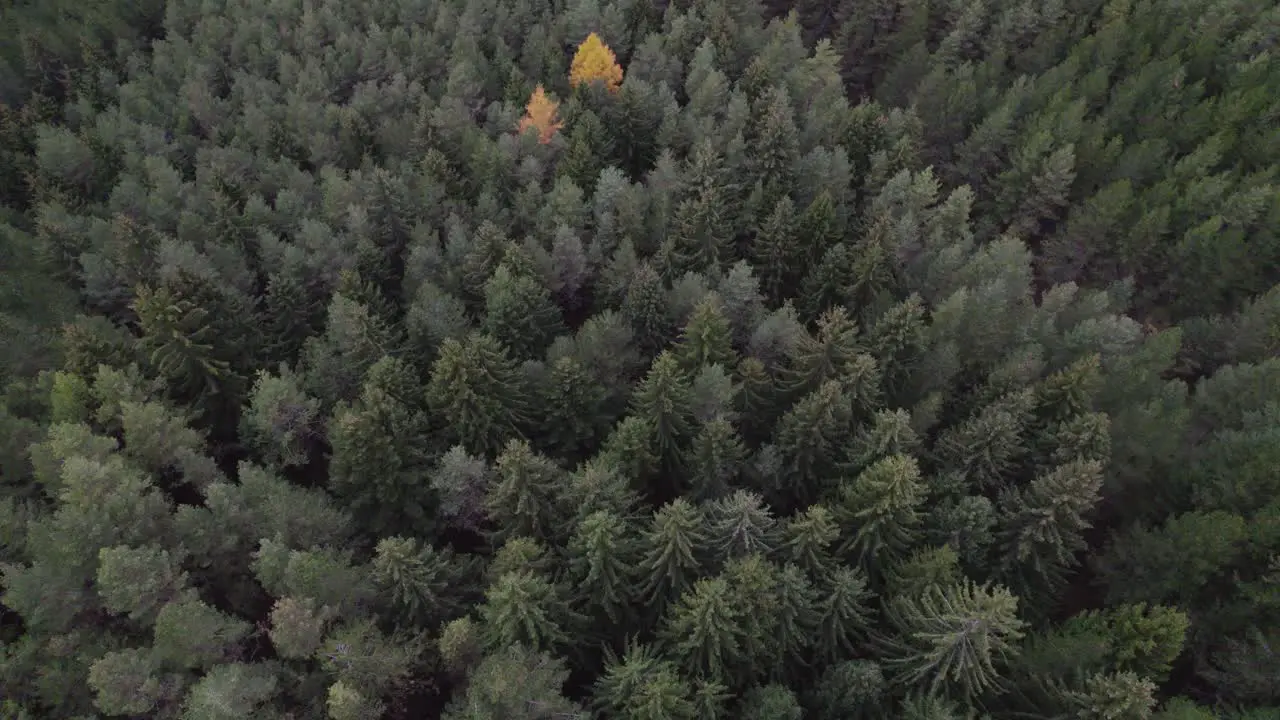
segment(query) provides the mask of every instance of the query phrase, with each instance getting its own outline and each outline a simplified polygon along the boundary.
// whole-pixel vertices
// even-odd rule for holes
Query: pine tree
[[[266,663],[246,663],[234,662],[219,665],[213,668],[188,691],[183,710],[184,715],[192,717],[227,719],[235,717],[257,716],[264,708],[268,707],[280,688],[279,679],[274,668]]]
[[[154,712],[157,707],[177,700],[178,688],[156,676],[155,663],[143,649],[131,648],[107,653],[92,664],[88,676],[88,685],[95,691],[95,705],[101,712],[119,715],[135,715]]]
[[[277,376],[264,371],[259,373],[251,391],[249,406],[241,419],[241,435],[265,460],[280,467],[303,465],[307,463],[311,443],[320,433],[319,422],[320,402],[303,391],[298,378],[286,366],[282,366]]]
[[[473,333],[461,340],[450,338],[443,343],[439,356],[432,367],[430,381],[426,390],[427,402],[444,427],[444,433],[450,442],[461,442],[469,451],[484,454],[497,452],[507,440],[518,436],[526,415],[523,382],[514,363],[501,345],[488,335]]]
[[[157,614],[154,630],[153,654],[158,661],[173,666],[189,669],[208,669],[232,659],[240,652],[239,644],[250,634],[251,624],[216,609],[195,596],[194,592],[189,591],[166,605]]]
[[[284,597],[275,601],[269,617],[270,628],[269,635],[272,645],[282,658],[302,660],[312,657],[321,646],[329,626],[337,614],[335,609],[327,606],[319,607],[313,598]]]

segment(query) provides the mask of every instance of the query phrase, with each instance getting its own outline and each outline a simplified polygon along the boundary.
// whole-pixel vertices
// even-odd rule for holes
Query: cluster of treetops
[[[750,0],[111,0],[89,3],[54,0],[0,11],[0,718],[626,720],[1276,720],[1280,710],[1280,4],[1246,0],[842,0],[766,6]]]

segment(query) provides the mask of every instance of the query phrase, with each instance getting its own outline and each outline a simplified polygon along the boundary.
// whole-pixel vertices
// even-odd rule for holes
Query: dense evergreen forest
[[[615,720],[1277,720],[1280,703],[1280,4],[1257,0],[622,0],[18,0],[0,15],[0,718]]]

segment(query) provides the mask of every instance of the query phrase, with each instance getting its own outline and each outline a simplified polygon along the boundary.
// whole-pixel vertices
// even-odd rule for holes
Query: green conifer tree
[[[651,604],[661,606],[672,601],[690,587],[701,574],[704,562],[701,556],[710,536],[704,516],[698,507],[679,497],[665,505],[654,513],[651,526],[645,534],[643,568],[646,575],[644,594]]]
[[[524,381],[504,347],[490,336],[473,332],[462,340],[450,339],[445,341],[431,371],[430,381],[426,389],[426,399],[449,441],[462,443],[469,451],[479,453],[496,453],[509,439],[518,436],[526,417]]]
[[[719,364],[727,368],[735,366],[736,354],[733,348],[732,328],[724,312],[723,302],[718,294],[711,292],[701,299],[681,333],[679,342],[674,351],[681,368],[690,375],[695,374],[702,366]]]
[[[898,596],[890,600],[884,609],[895,634],[885,642],[884,661],[896,685],[943,693],[965,702],[996,685],[1003,665],[1013,659],[1016,652],[1015,642],[1021,638],[1025,623],[1017,617],[1017,598],[1003,588],[978,585],[966,579],[959,584],[943,588],[932,587],[919,597]]]
[[[363,526],[380,535],[427,533],[434,523],[434,501],[423,479],[431,463],[428,417],[419,407],[423,392],[415,371],[403,361],[393,358],[383,358],[370,369],[359,398],[353,403],[340,403],[329,423],[329,441],[332,451],[329,470],[329,489],[350,508]]]
[[[505,262],[497,268],[484,286],[485,312],[481,330],[496,338],[501,338],[516,359],[526,359],[540,356],[553,338],[562,331],[563,325],[560,311],[551,298],[549,291],[534,277],[514,270]]]
[[[913,545],[916,529],[921,521],[920,510],[924,500],[924,488],[918,463],[909,456],[895,455],[876,462],[851,481],[846,481],[840,488],[840,503],[836,512],[843,526],[857,528],[842,544],[839,551],[842,556],[853,558],[865,567],[884,569],[901,557]]]

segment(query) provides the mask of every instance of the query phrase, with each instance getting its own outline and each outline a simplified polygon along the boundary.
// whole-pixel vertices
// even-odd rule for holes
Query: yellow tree
[[[594,31],[583,42],[579,47],[572,62],[570,73],[570,83],[573,87],[596,80],[601,80],[612,93],[618,90],[623,78],[623,72],[613,52]]]
[[[520,121],[518,127],[520,134],[531,127],[536,128],[539,132],[539,142],[544,144],[549,143],[551,139],[562,126],[557,117],[558,103],[547,96],[542,85],[538,85],[534,91],[526,107],[526,114]]]

